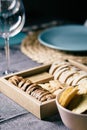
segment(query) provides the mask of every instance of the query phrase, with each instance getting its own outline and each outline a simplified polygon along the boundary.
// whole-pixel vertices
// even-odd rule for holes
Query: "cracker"
[[[78,90],[79,95],[80,94],[87,94],[87,80],[83,80],[85,81],[78,85],[79,92]]]
[[[54,62],[51,67],[49,71],[49,73],[53,75],[55,73],[56,69],[61,69],[66,67],[70,64],[68,63],[67,63],[64,61],[56,61],[58,62]]]
[[[76,95],[78,91],[78,87],[74,87],[70,86],[71,87],[67,87],[61,94],[59,99],[59,103],[64,107],[66,107],[74,96]]]
[[[66,82],[67,85],[71,86],[71,85],[73,81],[73,80],[72,76],[68,78]]]
[[[48,94],[49,94],[49,91],[44,91],[45,92],[38,97],[39,102],[41,99],[42,98]]]
[[[31,84],[32,83],[26,82],[22,85],[21,89],[24,91],[26,91],[26,90]]]
[[[78,74],[74,79],[72,83],[72,85],[74,85],[78,84],[78,80],[79,81],[83,78],[87,78],[87,74]]]
[[[64,88],[64,86],[57,80],[51,80],[49,81],[51,88],[57,88],[55,89]]]
[[[11,78],[9,79],[8,80],[8,81],[16,86],[17,86],[17,82],[13,79]]]
[[[16,86],[17,86],[19,82],[23,79],[21,76],[20,76],[15,75],[11,77],[7,80],[10,82]]]
[[[20,88],[25,84],[26,80],[24,79],[19,82],[18,87]]]
[[[60,78],[59,77],[63,72],[68,70],[68,68],[63,68],[63,69],[56,71],[55,75],[54,76],[55,81],[56,80]]]
[[[63,72],[59,78],[59,81],[62,83],[66,83],[66,81],[67,79],[75,74],[76,73],[69,70],[68,70],[64,72]]]
[[[31,89],[36,87],[38,85],[34,84],[30,84],[26,90],[26,91],[29,95],[31,93]]]
[[[82,78],[82,79],[78,81],[78,85],[82,84],[83,82],[87,82],[87,78]]]
[[[55,73],[57,73],[61,70],[65,68],[68,68],[68,65],[65,64],[60,66],[55,70],[56,71],[52,74],[55,75],[57,74]]]

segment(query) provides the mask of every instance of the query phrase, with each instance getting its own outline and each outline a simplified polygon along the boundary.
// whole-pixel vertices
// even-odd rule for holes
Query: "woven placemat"
[[[30,58],[35,61],[39,63],[41,63],[46,64],[51,63],[60,59],[64,60],[67,59],[71,59],[82,63],[87,64],[87,52],[81,53],[83,52],[77,52],[79,53],[73,52],[74,53],[70,52],[67,52],[54,49],[47,47],[41,44],[40,43],[37,39],[38,34],[42,31],[40,30],[41,31],[31,32],[30,32],[22,42],[21,47],[21,51]]]

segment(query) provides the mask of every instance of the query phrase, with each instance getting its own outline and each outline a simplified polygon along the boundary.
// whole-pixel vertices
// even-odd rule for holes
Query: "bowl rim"
[[[71,114],[78,116],[87,117],[87,114],[79,114],[72,111],[60,105],[59,101],[58,100],[60,96],[60,94],[65,90],[63,90],[60,92],[59,93],[56,97],[56,101],[57,107],[62,109],[64,111]],[[59,109],[58,108],[58,110],[59,110]],[[60,113],[60,112],[59,111],[59,113]]]

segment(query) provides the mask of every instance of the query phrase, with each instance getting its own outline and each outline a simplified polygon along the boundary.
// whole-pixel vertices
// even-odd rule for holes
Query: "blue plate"
[[[64,26],[53,27],[45,30],[39,34],[38,39],[40,42],[42,44],[55,49],[67,51],[87,51],[87,27],[86,27],[82,25],[62,25]]]
[[[21,44],[22,40],[26,37],[26,33],[21,32],[15,36],[10,38],[9,43],[10,41],[10,46],[14,45]],[[0,47],[4,47],[4,39],[0,37]]]

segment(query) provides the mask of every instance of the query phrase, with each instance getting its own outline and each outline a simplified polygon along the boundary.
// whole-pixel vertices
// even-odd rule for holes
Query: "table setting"
[[[76,60],[84,64],[87,62],[86,57],[86,39],[86,32],[85,33],[83,32],[87,30],[85,29],[87,28],[82,25],[70,24],[68,24],[68,25],[61,22],[61,25],[60,22],[56,25],[54,26],[46,29],[46,28],[42,30],[36,31],[27,35],[27,36],[22,42],[21,47],[21,51],[26,55],[35,61],[39,63],[44,63],[44,64],[48,63],[52,63],[54,61],[58,59],[56,58],[62,59],[66,59],[70,58],[71,59]],[[78,38],[84,39],[84,43],[82,40],[83,43],[80,42],[82,41]],[[59,37],[57,36],[58,32],[60,32]],[[71,37],[68,38],[68,35],[71,35]],[[61,42],[57,43],[58,39]],[[68,42],[70,43],[68,45],[67,41]],[[72,27],[74,29],[71,29]],[[73,38],[74,41],[72,41]],[[65,38],[66,36],[66,40]],[[70,41],[68,41],[69,39]],[[71,41],[71,43],[69,42]],[[82,47],[83,45],[83,49]],[[48,59],[47,57],[48,55]],[[70,31],[71,30],[71,33]],[[54,40],[56,41],[53,41]]]
[[[53,75],[47,75],[51,72],[47,69],[49,68],[48,66],[53,64],[58,61],[66,61],[70,62],[71,66],[73,65],[80,69],[85,71],[87,74],[87,69],[85,65],[87,65],[87,36],[86,38],[87,32],[87,27],[83,25],[77,24],[72,23],[60,20],[55,20],[55,19],[48,22],[36,24],[37,25],[24,26],[25,20],[25,14],[23,5],[22,1],[18,0],[18,1],[13,0],[6,4],[6,7],[2,7],[0,11],[0,67],[0,130],[18,130],[31,130],[35,129],[37,130],[39,129],[44,130],[48,129],[53,130],[69,130],[68,126],[64,124],[58,109],[56,113],[43,119],[38,118],[36,114],[35,107],[35,105],[31,105],[32,107],[32,111],[28,104],[29,110],[27,108],[28,101],[27,103],[28,98],[25,94],[25,92],[20,91],[18,87],[13,85],[8,82],[9,77],[16,75],[19,76],[23,76],[23,78],[29,77],[33,84],[34,83],[49,83],[47,82],[54,79]],[[49,105],[46,109],[46,107],[44,102],[37,102],[36,99],[32,100],[30,96],[29,102],[33,103],[42,105],[40,109],[41,110],[40,112],[44,110],[49,116],[47,109],[50,111]],[[34,79],[37,80],[37,75],[40,73],[45,76],[42,77],[41,74],[39,79],[43,78],[40,82],[39,80],[35,82]],[[32,79],[32,75],[34,75],[37,74],[35,78],[33,77]],[[46,105],[50,104],[51,104],[49,100]],[[21,99],[17,99],[18,95]],[[3,6],[4,5],[3,1],[1,1]],[[12,16],[13,20],[9,18]],[[87,75],[85,75],[85,78],[87,78]],[[35,112],[35,114],[34,115],[33,108]],[[43,116],[46,113],[42,113]],[[55,100],[57,101],[58,96]],[[47,80],[46,76],[48,76]],[[6,9],[8,8],[9,10]],[[5,20],[4,22],[2,21]],[[76,61],[75,63],[73,62]],[[49,77],[52,76],[51,78]],[[13,90],[14,92],[11,91]],[[21,97],[24,96],[23,98]],[[27,104],[25,105],[22,104]],[[54,106],[55,108],[55,103]]]

